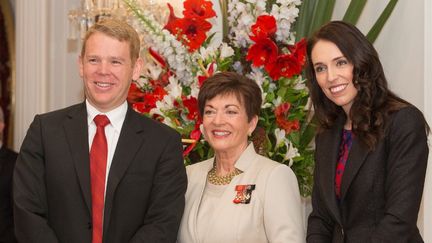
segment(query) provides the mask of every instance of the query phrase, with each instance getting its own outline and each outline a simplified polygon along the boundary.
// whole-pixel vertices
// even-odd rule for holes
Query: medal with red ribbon
[[[248,185],[236,185],[235,190],[237,193],[233,201],[236,204],[249,204],[251,200],[252,192],[255,188],[255,184],[250,184]]]

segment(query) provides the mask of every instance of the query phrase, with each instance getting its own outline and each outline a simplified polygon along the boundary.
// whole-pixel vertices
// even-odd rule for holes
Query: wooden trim
[[[14,130],[15,100],[15,90],[16,70],[15,47],[15,26],[13,16],[13,10],[8,0],[0,0],[0,4],[4,19],[5,26],[8,45],[9,59],[11,64],[10,69],[11,67],[10,82],[10,109],[9,118],[7,122],[8,126],[8,141],[4,142],[10,147],[13,147]]]

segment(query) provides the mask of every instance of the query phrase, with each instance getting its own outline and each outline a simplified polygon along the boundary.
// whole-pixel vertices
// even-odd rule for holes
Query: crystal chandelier
[[[81,0],[80,8],[69,10],[68,16],[70,28],[69,29],[69,40],[81,40],[85,37],[86,32],[92,25],[105,18],[118,18],[126,21],[139,31],[139,24],[136,18],[133,17],[131,12],[127,10],[122,0]],[[166,22],[169,13],[165,4],[169,1],[158,0],[136,0],[138,5],[145,9],[150,9],[155,15],[156,19],[161,23]]]

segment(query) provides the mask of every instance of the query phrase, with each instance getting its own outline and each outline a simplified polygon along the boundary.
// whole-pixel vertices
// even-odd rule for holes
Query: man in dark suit
[[[79,60],[80,74],[83,80],[86,98],[85,102],[60,110],[36,116],[28,131],[17,160],[14,176],[14,196],[15,230],[19,242],[32,243],[70,242],[75,243],[175,242],[179,225],[184,207],[184,198],[187,182],[182,156],[181,136],[172,129],[135,112],[125,103],[131,80],[138,79],[143,60],[139,58],[139,39],[136,31],[124,22],[113,20],[103,20],[92,27],[86,35]],[[103,117],[104,125],[100,124],[98,117]]]
[[[13,208],[12,205],[12,176],[17,156],[17,153],[7,148],[3,143],[3,131],[5,127],[3,111],[0,106],[0,243],[12,243],[16,242],[14,234]]]

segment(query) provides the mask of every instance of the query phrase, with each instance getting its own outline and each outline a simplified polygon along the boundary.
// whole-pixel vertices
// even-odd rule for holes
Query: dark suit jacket
[[[14,234],[14,229],[12,199],[12,176],[15,163],[17,157],[17,153],[7,148],[3,145],[0,150],[0,243],[12,243],[16,241]]]
[[[335,196],[334,181],[336,164],[343,125],[345,121],[342,119],[337,126],[320,134],[316,138],[316,162],[312,200],[313,210],[308,220],[307,243],[331,242],[338,243],[367,243],[371,242],[412,243],[423,242],[416,225],[417,217],[421,201],[428,156],[428,147],[424,124],[421,112],[413,107],[406,107],[395,113],[391,117],[384,137],[378,144],[375,150],[370,152],[354,138],[341,184],[341,200],[339,205]]]
[[[90,243],[92,235],[88,132],[87,115],[85,102],[62,110],[36,116],[28,131],[17,160],[14,176],[14,204],[16,235],[21,243],[49,243],[53,242]],[[107,183],[104,214],[103,243],[145,242],[175,242],[179,225],[184,207],[184,195],[187,183],[185,169],[183,164],[181,139],[178,133],[166,126],[141,115],[128,108],[111,166]]]

